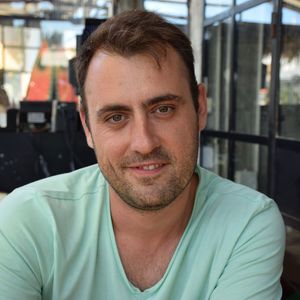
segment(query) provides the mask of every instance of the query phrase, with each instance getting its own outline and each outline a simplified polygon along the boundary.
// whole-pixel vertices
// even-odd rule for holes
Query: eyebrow
[[[146,106],[151,106],[161,102],[171,100],[175,100],[179,102],[179,101],[183,99],[180,96],[172,94],[164,94],[166,95],[162,95],[146,100],[143,104]]]
[[[96,111],[96,114],[99,119],[102,115],[103,115],[107,113],[122,111],[129,111],[131,110],[129,106],[118,104],[110,104],[106,105],[100,109]]]
[[[123,111],[128,112],[132,110],[130,106],[116,103],[117,104],[108,104],[104,106],[98,110],[96,112],[97,117],[99,118],[104,114],[114,112],[118,112]],[[182,99],[180,96],[172,94],[163,94],[165,95],[161,95],[148,99],[141,104],[145,107],[154,105],[164,101],[173,100],[180,102]]]

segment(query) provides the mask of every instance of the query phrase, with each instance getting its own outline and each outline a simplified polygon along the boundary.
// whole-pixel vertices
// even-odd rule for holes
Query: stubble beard
[[[158,211],[168,206],[182,193],[191,181],[195,170],[197,160],[198,148],[198,133],[195,137],[196,141],[192,141],[192,143],[186,146],[190,149],[183,154],[187,157],[180,157],[181,161],[179,171],[176,167],[178,164],[175,158],[170,155],[166,150],[161,147],[153,150],[152,152],[146,155],[137,154],[133,154],[129,157],[123,159],[115,169],[108,161],[101,161],[100,156],[96,155],[98,159],[98,164],[104,176],[112,188],[123,202],[133,208],[142,211]],[[126,167],[132,163],[144,163],[155,159],[167,162],[166,168],[168,168],[167,173],[157,177],[142,177],[135,180],[137,182],[130,181],[126,176]]]

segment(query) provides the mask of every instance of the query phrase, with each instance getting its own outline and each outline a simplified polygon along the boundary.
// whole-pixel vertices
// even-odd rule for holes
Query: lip
[[[148,163],[133,164],[129,166],[128,165],[128,169],[136,174],[146,176],[151,176],[159,174],[166,166],[167,165],[166,163],[158,162],[146,162]]]

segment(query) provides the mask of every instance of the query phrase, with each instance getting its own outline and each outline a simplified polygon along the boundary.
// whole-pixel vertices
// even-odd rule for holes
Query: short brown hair
[[[175,26],[166,22],[166,21],[154,13],[140,10],[133,10],[124,12],[109,19],[100,25],[89,37],[82,46],[76,61],[76,74],[82,101],[82,107],[88,119],[88,109],[84,91],[86,78],[89,65],[92,58],[97,51],[101,49],[107,52],[117,54],[125,57],[129,57],[136,54],[147,54],[152,56],[158,64],[162,56],[165,55],[168,47],[172,47],[179,55],[187,68],[191,93],[196,111],[198,110],[198,90],[194,70],[194,59],[191,44],[189,40],[182,31]]]

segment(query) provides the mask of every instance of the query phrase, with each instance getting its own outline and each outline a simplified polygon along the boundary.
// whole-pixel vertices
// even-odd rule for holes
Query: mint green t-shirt
[[[142,292],[131,284],[126,277],[117,249],[110,212],[108,185],[99,170],[98,166],[94,165],[68,174],[56,176],[30,184],[16,190],[4,199],[0,205],[0,300],[35,300],[39,299],[68,300],[124,300],[129,299],[196,300],[277,300],[281,299],[281,289],[279,281],[282,269],[285,234],[281,216],[275,203],[265,196],[246,187],[233,183],[203,169],[197,168],[200,179],[193,210],[190,220],[162,279],[152,287]]]

